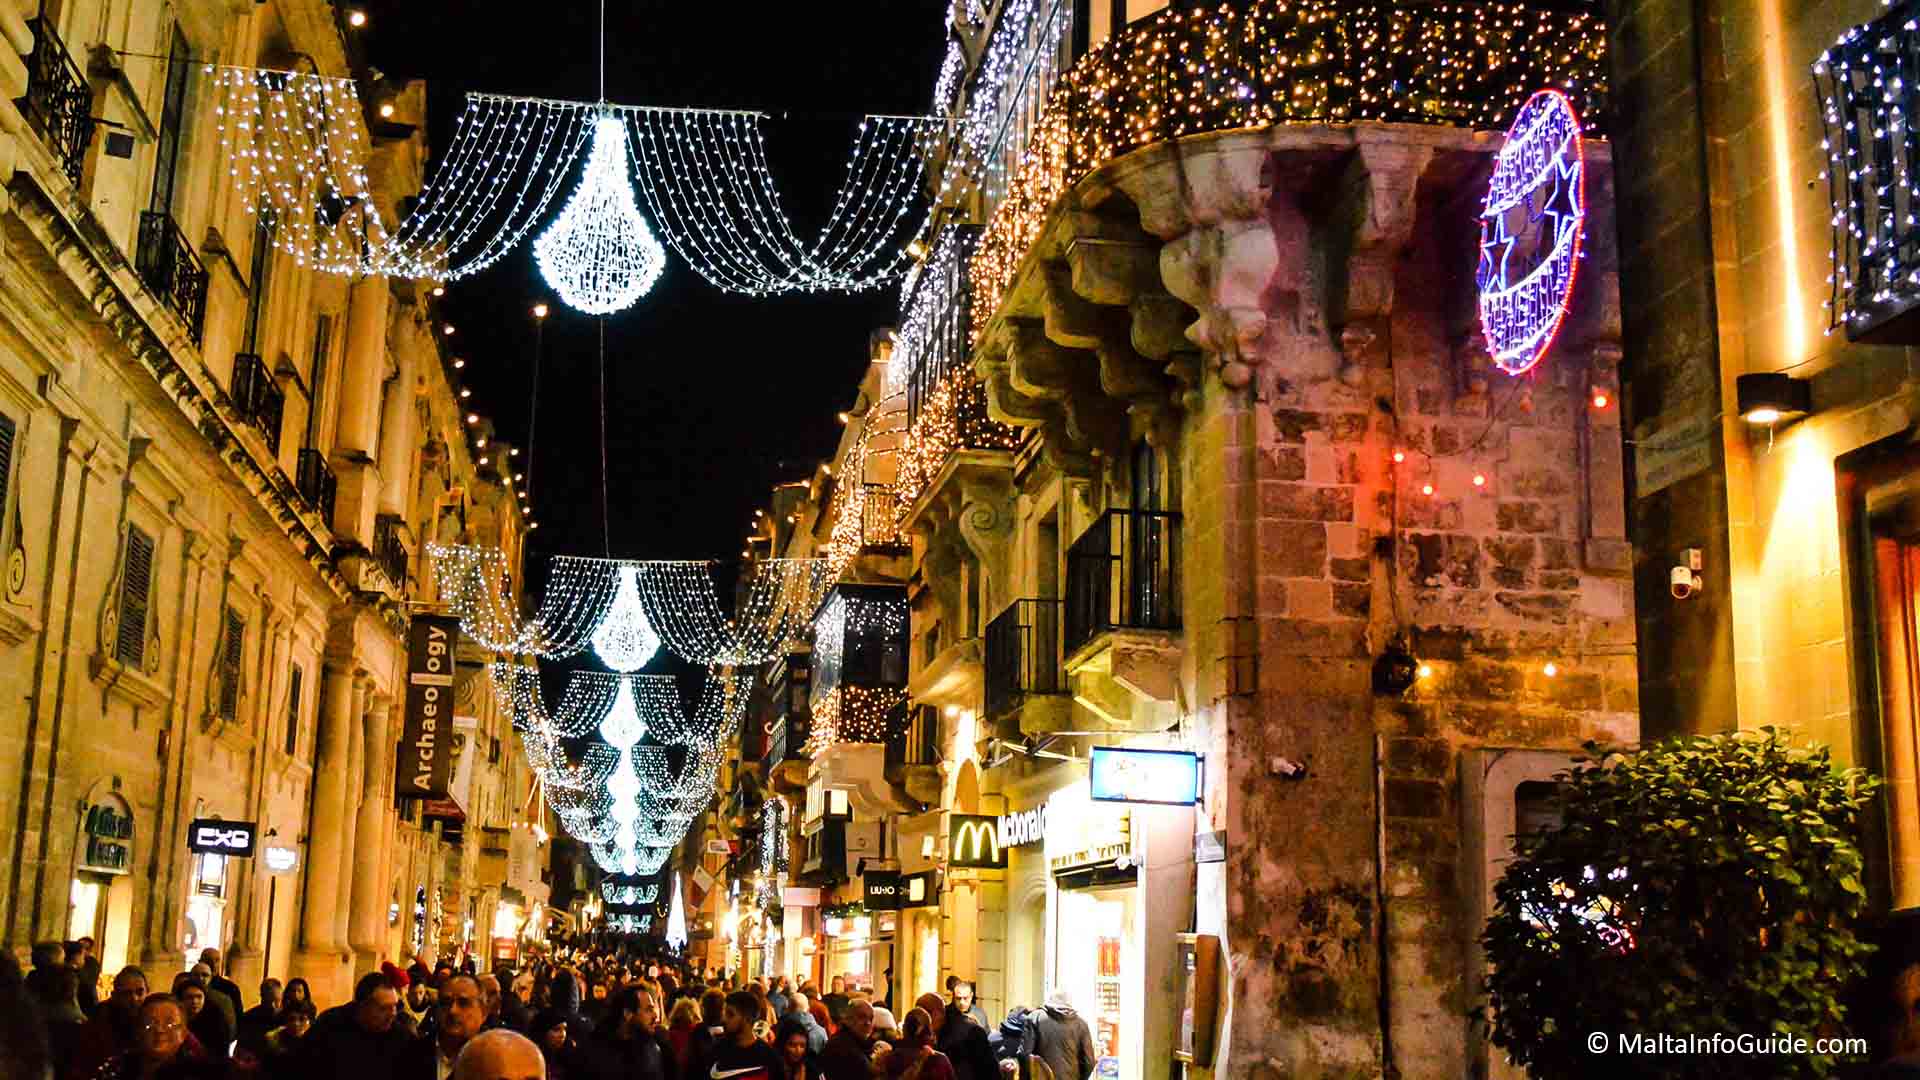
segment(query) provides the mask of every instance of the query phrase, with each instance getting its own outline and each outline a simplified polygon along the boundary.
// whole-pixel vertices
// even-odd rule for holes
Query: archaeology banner
[[[409,631],[405,723],[396,758],[396,791],[400,797],[441,798],[447,797],[452,763],[452,716],[455,655],[460,620],[453,616],[419,615],[414,617]]]

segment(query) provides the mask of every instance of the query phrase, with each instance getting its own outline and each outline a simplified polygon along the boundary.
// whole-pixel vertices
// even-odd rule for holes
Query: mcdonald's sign
[[[951,867],[993,869],[1004,868],[1007,864],[1006,854],[1000,842],[998,818],[992,816],[950,814],[948,861]]]

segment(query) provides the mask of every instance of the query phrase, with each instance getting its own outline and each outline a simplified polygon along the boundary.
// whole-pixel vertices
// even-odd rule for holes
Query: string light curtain
[[[1565,90],[1590,127],[1607,113],[1606,24],[1593,14],[1544,3],[1427,4],[1402,1],[1311,0],[1305,3],[1167,10],[1108,38],[1079,60],[1053,90],[1004,198],[993,211],[972,262],[974,338],[985,329],[1058,199],[1087,174],[1123,154],[1150,144],[1201,132],[1286,123],[1348,123],[1371,120],[1499,130],[1538,87]]]

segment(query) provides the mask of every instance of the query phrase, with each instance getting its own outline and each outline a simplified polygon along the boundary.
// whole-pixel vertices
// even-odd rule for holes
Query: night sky
[[[635,307],[606,319],[612,555],[638,558],[738,558],[754,507],[764,505],[772,483],[799,476],[832,451],[842,431],[834,414],[851,403],[871,329],[893,324],[897,289],[890,286],[857,296],[805,294],[770,300],[722,294],[670,251],[665,276]],[[924,114],[942,50],[943,6],[929,0],[859,0],[822,4],[616,0],[608,5],[607,98],[618,103],[764,109],[773,169],[799,236],[811,237],[830,207],[861,113]],[[560,305],[543,286],[527,243],[493,268],[449,287],[442,309],[474,392],[473,405],[516,445],[526,443],[534,345],[532,304],[550,302],[541,371],[533,485],[535,554],[602,554],[595,320]],[[466,0],[368,0],[364,43],[373,64],[391,78],[426,78],[430,84],[433,146],[443,147],[466,90],[591,100],[596,96],[596,2],[564,0],[533,6]],[[547,211],[557,214],[572,179]]]

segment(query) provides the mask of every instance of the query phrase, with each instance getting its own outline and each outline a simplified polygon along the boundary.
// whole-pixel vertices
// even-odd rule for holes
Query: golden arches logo
[[[1004,857],[999,840],[997,819],[989,816],[967,815],[953,815],[950,833],[949,860],[952,865],[966,867],[997,868],[1004,865]]]

